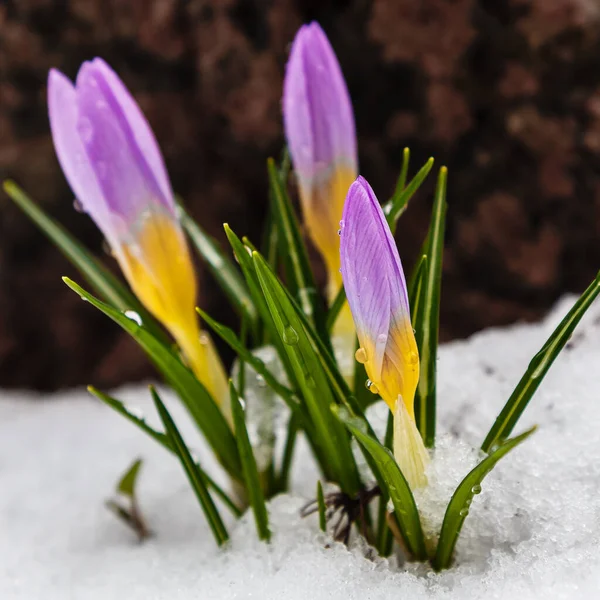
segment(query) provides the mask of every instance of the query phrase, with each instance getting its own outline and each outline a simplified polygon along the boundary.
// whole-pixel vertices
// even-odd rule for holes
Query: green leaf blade
[[[566,344],[581,319],[600,292],[600,272],[584,292],[553,332],[540,350],[532,359],[527,369],[489,431],[482,445],[482,450],[488,453],[493,446],[509,436],[528,404],[555,360]]]
[[[419,306],[417,312],[413,311],[414,317],[413,326],[416,331],[415,335],[419,353],[421,372],[415,396],[415,411],[416,423],[426,447],[433,448],[435,441],[436,415],[436,392],[437,356],[440,302],[445,228],[447,169],[442,167],[439,174],[432,213],[432,217],[425,250],[426,259],[423,266],[424,272],[421,278],[421,289],[417,301]]]
[[[218,545],[223,545],[229,538],[228,533],[217,509],[208,490],[202,473],[187,447],[170,414],[154,389],[150,388],[155,405],[173,449],[179,459],[209,524]]]
[[[119,481],[117,485],[117,492],[130,498],[134,498],[137,480],[143,462],[141,458],[137,458],[132,464]]]
[[[326,508],[322,485],[320,479],[317,482],[317,502],[319,521],[319,527],[322,532],[326,533],[327,529]]]
[[[516,437],[506,441],[474,468],[463,480],[455,491],[447,508],[444,518],[436,552],[432,565],[438,570],[447,568],[450,564],[453,552],[465,519],[466,519],[473,496],[481,491],[481,483],[502,457],[528,438],[537,429],[533,427]]]
[[[267,509],[261,485],[260,476],[254,456],[246,427],[244,411],[236,389],[230,379],[229,385],[231,404],[231,409],[239,452],[242,465],[246,490],[254,515],[258,535],[261,540],[269,541],[271,536]]]
[[[394,194],[390,200],[383,206],[383,210],[393,235],[395,231],[399,218],[405,211],[411,198],[419,189],[433,167],[434,161],[432,157],[425,164],[417,173],[407,186],[400,189],[402,171]]]

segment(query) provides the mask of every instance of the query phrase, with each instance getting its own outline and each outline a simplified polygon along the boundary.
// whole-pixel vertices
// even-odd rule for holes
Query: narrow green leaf
[[[343,284],[340,289],[336,295],[327,313],[326,320],[326,326],[328,334],[331,334],[334,325],[340,312],[346,301],[346,296]]]
[[[311,269],[307,251],[301,235],[299,225],[293,211],[290,199],[280,177],[273,159],[269,159],[267,164],[270,185],[272,192],[272,210],[278,228],[279,252],[284,264],[287,283],[292,294],[298,301],[303,311],[314,324],[317,332],[328,345],[329,341],[325,323],[325,313]]]
[[[119,481],[116,488],[117,492],[131,498],[135,497],[135,490],[138,476],[143,462],[141,458],[137,458],[124,474]]]
[[[397,180],[395,191],[393,197],[399,196],[406,186],[407,179],[410,160],[410,150],[407,146],[403,149],[403,153],[401,169],[399,176]]]
[[[293,383],[295,381],[292,370],[280,339],[271,317],[270,311],[267,305],[255,271],[254,265],[248,249],[231,229],[228,224],[224,224],[224,229],[233,251],[242,271],[255,306],[257,309],[265,330],[264,343],[270,342],[274,345],[283,364],[289,381]]]
[[[258,314],[246,285],[237,268],[228,256],[223,252],[218,243],[203,230],[186,212],[180,204],[178,210],[183,228],[185,229],[198,253],[240,317],[246,320],[251,331],[256,332],[258,325]]]
[[[292,463],[298,431],[299,431],[299,419],[297,415],[292,414],[288,422],[286,439],[281,462],[281,466],[277,480],[276,491],[281,492],[287,491],[289,486],[289,475]]]
[[[253,511],[258,535],[261,540],[269,541],[271,534],[268,523],[268,515],[258,470],[247,431],[244,412],[236,388],[230,379],[229,385],[231,404],[231,411],[234,424],[238,449],[240,455],[248,498]]]
[[[166,334],[146,310],[134,294],[97,259],[88,249],[57,222],[48,215],[35,203],[25,193],[16,183],[10,180],[5,180],[2,185],[7,194],[32,221],[49,239],[82,275],[95,291],[99,295],[107,302],[122,310],[133,310],[138,313],[155,336],[163,340],[167,339]]]
[[[413,326],[416,321],[415,317],[422,299],[423,293],[425,288],[424,284],[426,280],[427,268],[427,255],[423,253],[417,262],[411,274],[408,284],[408,290],[409,302],[411,310]]]
[[[454,549],[464,521],[469,512],[470,505],[475,494],[480,493],[482,481],[502,457],[530,436],[537,429],[533,427],[525,432],[503,443],[472,470],[463,480],[455,491],[447,508],[444,518],[435,556],[432,565],[438,570],[446,568],[450,565]]]
[[[387,521],[387,505],[389,500],[389,496],[387,491],[387,487],[382,487],[378,507],[377,530],[377,547],[381,556],[389,556],[391,552],[393,544],[393,536]],[[389,411],[383,446],[393,452],[393,413]]]
[[[439,173],[425,254],[427,258],[426,265],[426,274],[422,283],[423,289],[417,301],[419,305],[413,322],[420,360],[420,376],[415,397],[415,415],[418,428],[427,447],[433,447],[435,442],[436,412],[436,383],[439,318],[445,225],[447,169],[442,167]]]
[[[353,418],[343,409],[336,407],[335,411],[337,415],[363,448],[370,454],[378,466],[380,472],[386,484],[386,488],[395,509],[395,514],[407,548],[416,559],[423,560],[427,559],[427,552],[419,515],[415,501],[409,486],[394,458],[390,451],[386,448],[374,437],[368,434],[366,423],[363,419]]]
[[[144,418],[129,408],[122,402],[100,391],[92,386],[88,386],[88,391],[136,426],[170,452],[174,454],[174,450],[168,437],[163,433],[158,431],[147,424]],[[201,470],[207,486],[211,488],[236,517],[240,517],[242,512],[225,491],[205,472]]]
[[[198,466],[188,449],[171,416],[153,387],[150,388],[155,405],[173,449],[179,458],[190,483],[204,513],[218,545],[224,544],[229,538],[226,528],[207,488],[202,470]]]
[[[319,479],[317,482],[317,498],[319,521],[319,526],[322,532],[326,533],[327,529],[326,514],[326,509],[323,491],[321,482]]]
[[[354,493],[358,488],[358,476],[348,437],[342,426],[333,416],[329,408],[334,399],[319,357],[310,341],[297,310],[289,299],[287,293],[264,259],[256,251],[253,256],[256,272],[274,323],[294,371],[296,380],[314,427],[315,442],[320,451],[321,465],[328,477],[338,482],[345,492]]]
[[[482,450],[487,453],[498,443],[509,436],[529,402],[557,357],[569,339],[581,319],[600,292],[600,272],[556,328],[540,350],[532,359],[527,369],[489,431],[482,445]]]
[[[433,167],[434,159],[430,158],[409,183],[409,184],[399,192],[398,185],[392,198],[383,206],[383,210],[391,230],[394,233],[399,218],[406,209],[409,201],[418,190]]]
[[[241,465],[234,436],[218,406],[205,388],[172,350],[158,340],[142,325],[97,299],[67,277],[63,278],[67,285],[81,297],[114,321],[123,329],[132,336],[149,357],[165,379],[177,393],[225,468],[232,477],[237,478],[241,477]]]

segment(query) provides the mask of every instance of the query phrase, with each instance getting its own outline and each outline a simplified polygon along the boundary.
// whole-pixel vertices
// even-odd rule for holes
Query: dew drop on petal
[[[289,345],[294,345],[298,343],[299,339],[298,334],[294,328],[288,325],[284,328],[283,335],[283,342]]]
[[[365,384],[366,388],[372,393],[374,394],[378,394],[379,390],[379,388],[369,379],[368,379]]]
[[[356,350],[355,354],[355,358],[358,363],[364,364],[367,362],[368,358],[366,351],[364,348],[361,347]]]
[[[205,346],[208,345],[209,341],[209,338],[207,334],[205,333],[201,333],[199,337],[199,340],[200,344]]]
[[[76,198],[75,198],[73,202],[73,207],[77,212],[81,213],[85,213],[85,210],[81,202]]]
[[[419,363],[419,357],[418,353],[414,352],[411,352],[409,355],[409,360],[410,364],[415,365]]]
[[[134,322],[139,326],[142,326],[142,319],[140,315],[135,311],[131,310],[128,310],[124,312],[124,316]]]

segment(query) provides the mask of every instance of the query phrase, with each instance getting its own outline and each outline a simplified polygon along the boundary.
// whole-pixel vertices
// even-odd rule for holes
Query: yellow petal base
[[[426,468],[430,461],[430,457],[415,423],[414,419],[410,416],[402,399],[398,398],[394,413],[394,434],[393,445],[395,458],[412,491],[427,486],[427,479],[425,473]]]
[[[195,273],[186,242],[178,223],[171,215],[165,212],[144,214],[130,232],[133,240],[121,246],[116,253],[122,269],[136,295],[146,307],[169,331],[181,349],[189,365],[197,377],[209,391],[217,403],[227,405],[228,391],[226,375],[220,360],[209,336],[200,332],[195,306],[197,293]]]

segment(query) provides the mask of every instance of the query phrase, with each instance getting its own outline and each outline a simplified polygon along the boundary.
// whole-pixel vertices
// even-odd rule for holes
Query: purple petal
[[[100,58],[95,58],[91,63],[98,76],[104,79],[122,114],[124,120],[132,134],[136,144],[146,161],[166,201],[173,203],[173,197],[171,185],[161,152],[153,132],[147,120],[141,111],[138,105],[119,77],[107,63]]]
[[[396,369],[400,381],[406,364],[413,359],[414,345],[405,279],[397,249],[382,210],[370,186],[363,177],[359,177],[350,187],[344,208],[340,244],[341,266],[344,285],[355,323],[360,343],[367,355],[369,377],[379,383],[383,370],[386,374]]]
[[[325,34],[318,24],[314,22],[301,28],[295,38],[290,54],[284,84],[283,111],[286,136],[294,166],[303,187],[311,186],[316,178],[325,174],[335,165],[342,163],[356,171],[357,163],[356,134],[351,100],[337,59]]]
[[[114,246],[117,240],[113,233],[111,216],[105,203],[102,191],[97,181],[96,174],[87,158],[86,151],[77,130],[78,114],[76,91],[70,80],[57,70],[52,69],[49,74],[48,81],[48,102],[50,123],[53,141],[58,159],[66,178],[76,197],[100,228],[108,239],[109,243]]]
[[[94,63],[84,63],[80,69],[76,83],[78,114],[77,128],[92,167],[95,172],[106,203],[111,212],[122,216],[129,225],[136,221],[144,211],[152,211],[162,207],[173,213],[173,201],[171,195],[165,197],[161,188],[137,142],[132,125],[128,120],[102,70]]]

